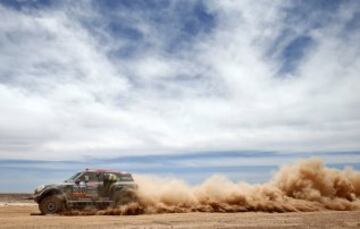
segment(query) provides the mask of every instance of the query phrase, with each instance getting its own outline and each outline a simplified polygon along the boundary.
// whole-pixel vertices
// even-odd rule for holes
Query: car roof
[[[124,175],[130,175],[130,174],[126,172],[122,172],[111,169],[90,168],[86,168],[85,171],[89,172],[104,173],[108,172],[111,173],[116,173]]]

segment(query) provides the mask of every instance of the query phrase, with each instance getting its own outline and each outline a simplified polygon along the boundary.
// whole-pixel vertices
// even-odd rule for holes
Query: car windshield
[[[72,176],[68,179],[66,181],[72,180],[76,180],[74,179],[79,176],[81,173],[82,172],[80,172],[76,173],[76,174]]]

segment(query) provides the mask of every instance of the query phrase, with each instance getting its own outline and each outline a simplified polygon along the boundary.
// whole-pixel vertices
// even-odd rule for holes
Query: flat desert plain
[[[29,203],[22,203],[18,202],[6,203],[2,202],[0,206],[0,228],[17,228],[64,228],[68,229],[73,228],[84,228],[88,229],[103,228],[360,228],[360,211],[330,211],[303,213],[268,213],[254,212],[232,213],[186,213],[164,214],[126,216],[109,216],[105,215],[97,216],[41,216],[36,205]]]

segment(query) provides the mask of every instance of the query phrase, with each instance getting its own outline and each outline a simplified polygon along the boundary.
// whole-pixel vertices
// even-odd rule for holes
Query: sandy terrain
[[[32,196],[32,195],[28,193],[0,193],[0,203],[34,203],[33,200],[28,199]]]
[[[45,216],[39,215],[39,211],[37,205],[30,200],[25,200],[30,194],[0,194],[0,228],[84,228],[88,229],[101,228],[360,228],[360,211],[327,211],[304,213],[271,213],[255,212],[233,213],[184,213],[162,214],[127,216],[120,215],[118,216],[99,215],[91,216]]]
[[[344,212],[337,212],[333,211],[306,213],[259,213],[255,212],[239,213],[187,213],[165,214],[146,215],[130,216],[46,216],[36,215],[39,213],[36,205],[31,206],[27,205],[22,206],[18,205],[9,205],[0,207],[0,228],[85,228],[89,229],[98,228],[360,228],[360,211]]]

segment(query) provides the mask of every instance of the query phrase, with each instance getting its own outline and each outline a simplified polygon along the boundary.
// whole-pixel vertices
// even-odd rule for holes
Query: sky
[[[10,174],[23,181],[22,185],[7,178],[0,182],[0,191],[27,190],[38,183],[59,179],[89,165],[116,168],[142,173],[177,175],[193,184],[214,173],[222,173],[235,180],[242,179],[255,182],[264,181],[279,165],[301,158],[316,156],[324,158],[325,162],[336,167],[351,165],[358,169],[360,158],[360,1],[320,0],[316,1],[184,0],[121,0],[117,1],[97,0],[80,1],[60,0],[0,0],[0,136],[0,172]],[[38,181],[24,176],[25,171],[29,177],[38,176]]]

